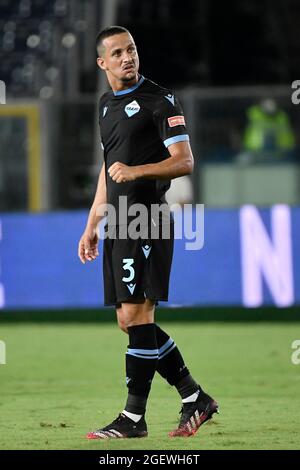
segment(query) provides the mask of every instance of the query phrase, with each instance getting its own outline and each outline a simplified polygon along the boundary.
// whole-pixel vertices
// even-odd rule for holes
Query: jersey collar
[[[119,91],[113,91],[113,92],[115,96],[119,96],[124,95],[130,93],[135,90],[144,82],[145,78],[143,75],[141,75],[139,81],[133,86],[127,89]]]

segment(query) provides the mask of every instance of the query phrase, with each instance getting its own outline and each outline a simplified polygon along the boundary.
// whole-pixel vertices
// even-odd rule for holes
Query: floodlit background
[[[0,432],[0,448],[104,448],[96,443],[86,443],[82,438],[87,430],[112,418],[124,401],[123,359],[127,338],[118,332],[111,309],[103,309],[102,260],[83,267],[77,257],[77,244],[85,225],[102,162],[98,123],[98,104],[101,94],[108,89],[106,79],[96,66],[95,38],[99,30],[113,23],[127,27],[134,36],[140,56],[140,72],[148,78],[175,91],[183,106],[195,159],[195,169],[192,177],[173,181],[168,197],[170,202],[205,204],[204,248],[199,251],[185,251],[185,240],[176,241],[169,303],[158,308],[158,319],[166,325],[184,351],[193,373],[221,403],[222,415],[192,440],[175,442],[162,437],[175,422],[177,410],[175,396],[158,377],[153,387],[153,404],[148,413],[154,436],[131,447],[148,448],[212,448],[300,448],[296,436],[299,419],[298,387],[300,367],[292,342],[299,339],[300,297],[300,39],[299,35],[300,5],[297,0],[236,0],[229,2],[213,0],[97,0],[0,0],[0,339],[1,343],[0,378],[4,425]],[[166,393],[173,397],[166,407]]]

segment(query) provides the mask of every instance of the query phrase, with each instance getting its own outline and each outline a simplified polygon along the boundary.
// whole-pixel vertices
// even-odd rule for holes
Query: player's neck
[[[137,73],[135,77],[131,80],[127,82],[122,81],[117,79],[114,77],[110,78],[109,76],[108,79],[109,83],[111,88],[113,92],[117,92],[129,89],[130,88],[137,84],[140,78],[140,75]]]

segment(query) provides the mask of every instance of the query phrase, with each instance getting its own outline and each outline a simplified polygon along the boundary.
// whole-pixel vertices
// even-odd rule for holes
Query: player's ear
[[[98,67],[102,69],[102,70],[106,70],[105,61],[103,58],[99,57],[97,59],[97,63]]]

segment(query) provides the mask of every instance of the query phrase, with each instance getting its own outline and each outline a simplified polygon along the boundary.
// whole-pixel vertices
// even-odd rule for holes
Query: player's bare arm
[[[119,162],[114,163],[108,170],[108,173],[114,182],[119,183],[136,180],[140,178],[151,179],[171,179],[193,173],[194,161],[192,151],[188,141],[171,144],[168,148],[171,157],[157,163],[134,166],[129,166]]]
[[[99,254],[98,249],[98,243],[99,239],[98,234],[98,225],[104,216],[104,209],[106,202],[106,189],[105,174],[104,163],[100,172],[95,196],[89,215],[86,227],[84,232],[79,242],[78,249],[78,255],[82,263],[84,264],[88,261],[92,261],[96,259]]]

